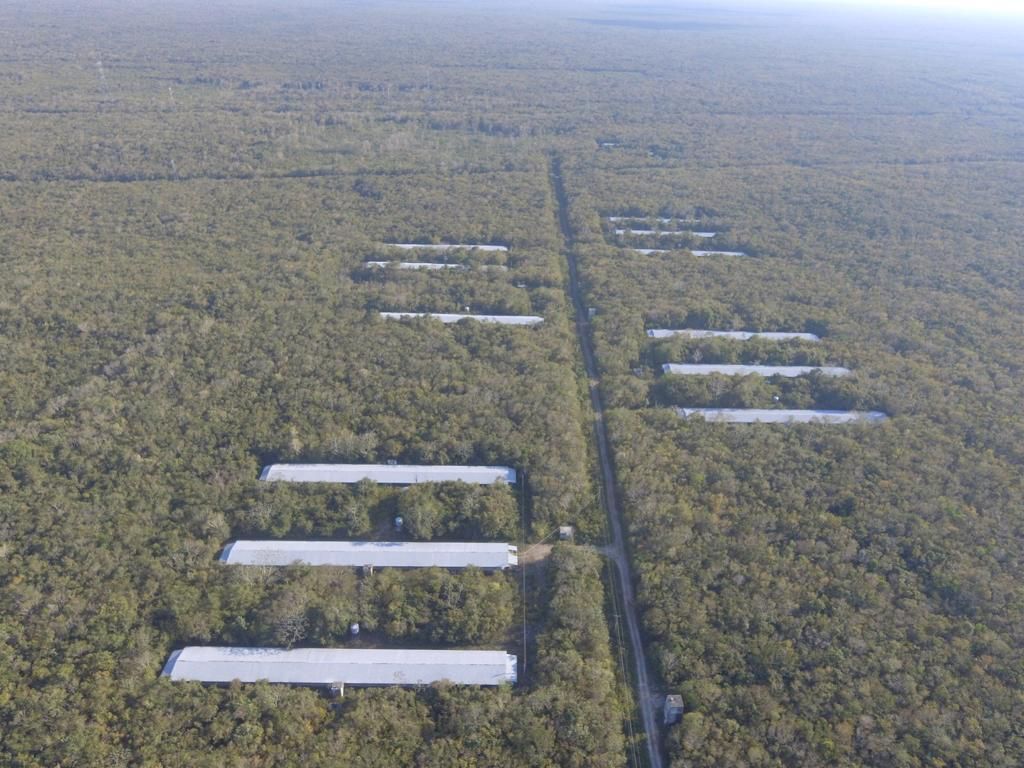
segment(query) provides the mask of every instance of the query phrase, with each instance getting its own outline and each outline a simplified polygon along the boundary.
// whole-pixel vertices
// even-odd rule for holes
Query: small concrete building
[[[663,722],[666,727],[680,722],[684,713],[684,704],[681,695],[668,695],[665,700],[663,710],[664,717]]]

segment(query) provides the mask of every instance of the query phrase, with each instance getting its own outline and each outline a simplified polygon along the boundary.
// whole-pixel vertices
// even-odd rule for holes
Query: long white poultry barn
[[[614,230],[616,235],[624,235],[628,234],[650,236],[650,235],[667,236],[684,236],[688,235],[704,239],[716,237],[717,232],[699,232],[687,230],[655,230],[643,229],[617,228]]]
[[[726,256],[747,257],[746,252],[719,250],[694,250],[690,249],[690,251],[693,255],[698,257],[717,256]],[[669,253],[673,250],[683,251],[688,249],[662,249],[640,248],[632,248],[631,251],[642,255],[646,255],[662,253]]]
[[[517,656],[500,650],[315,649],[290,649],[247,647],[190,646],[172,652],[161,674],[172,679],[216,683],[267,681],[271,683],[316,686],[415,686],[447,681],[460,685],[493,686],[517,681]]]
[[[259,480],[305,483],[327,483],[354,484],[366,479],[382,484],[401,485],[412,485],[421,483],[458,481],[471,484],[488,485],[503,482],[515,484],[517,477],[516,471],[510,467],[498,466],[341,464],[274,464],[264,467]]]
[[[679,217],[669,218],[671,217],[653,217],[653,220],[663,224],[667,224],[675,222],[683,224],[699,224],[703,221],[698,219]],[[608,216],[604,218],[610,222],[633,221],[646,221],[652,218],[647,216]]]
[[[454,263],[422,262],[412,262],[366,261],[365,266],[370,267],[387,268],[392,267],[403,270],[443,270],[447,269],[466,270],[465,265]]]
[[[687,329],[648,329],[647,335],[652,338],[667,338],[678,336],[697,339],[708,338],[725,338],[744,341],[754,339],[763,339],[769,341],[801,340],[811,342],[820,342],[820,337],[812,333],[796,332],[768,332],[726,331]]]
[[[754,374],[767,377],[774,376],[779,376],[792,378],[817,372],[824,376],[833,377],[848,376],[851,372],[848,368],[833,366],[782,366],[760,365],[708,364],[675,364],[667,363],[662,366],[664,374],[677,375],[709,375],[713,374],[730,375],[747,375]]]
[[[465,319],[494,324],[531,326],[543,323],[543,317],[538,316],[461,314],[451,313],[407,312],[380,312],[381,316],[387,319],[406,319],[426,317],[436,319],[446,324],[453,324]]]
[[[476,250],[492,252],[508,252],[508,247],[500,245],[478,244],[458,244],[448,243],[432,244],[410,243],[387,243],[388,246],[405,250],[433,250],[437,251],[456,250]]]
[[[220,561],[225,564],[263,566],[287,566],[295,563],[313,566],[359,567],[363,566],[407,568],[436,567],[450,569],[476,567],[486,570],[501,570],[518,565],[517,546],[506,543],[336,541],[335,541],[238,540],[227,545],[220,556]]]
[[[684,418],[700,417],[709,422],[736,423],[782,423],[786,424],[797,423],[841,424],[855,422],[878,423],[886,420],[888,416],[884,413],[876,411],[799,410],[771,409],[727,409],[705,408],[676,408],[678,414]]]

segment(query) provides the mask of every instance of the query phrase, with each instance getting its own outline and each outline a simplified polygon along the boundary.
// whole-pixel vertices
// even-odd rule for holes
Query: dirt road
[[[587,313],[582,300],[573,245],[573,236],[568,217],[568,203],[561,176],[560,160],[554,157],[550,167],[551,183],[558,207],[558,219],[563,239],[563,252],[568,262],[570,291],[576,318],[576,330],[583,356],[594,417],[594,431],[598,450],[602,483],[602,499],[609,523],[610,541],[604,550],[614,563],[618,574],[624,615],[633,653],[635,694],[646,737],[649,764],[651,768],[662,768],[657,704],[649,683],[648,664],[638,622],[632,577],[623,530],[622,516],[618,507],[596,365],[589,334]]]

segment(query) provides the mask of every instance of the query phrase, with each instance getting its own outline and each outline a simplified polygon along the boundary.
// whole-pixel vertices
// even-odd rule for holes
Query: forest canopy
[[[628,538],[637,602],[656,692],[683,695],[684,719],[660,734],[670,766],[1017,766],[1023,763],[1024,382],[1019,340],[1024,321],[1024,216],[1019,27],[890,17],[607,6],[585,14],[557,5],[172,2],[160,4],[12,0],[0,9],[0,601],[0,764],[273,768],[311,766],[623,766],[636,759],[630,652],[617,628],[586,381],[570,292],[570,263],[577,270]],[[502,647],[521,659],[516,687],[350,690],[338,701],[317,690],[259,685],[204,686],[159,678],[170,650],[189,643],[380,647]],[[508,541],[527,548],[552,541],[559,525],[573,525],[576,543],[537,548],[525,572],[225,567],[216,555],[237,537]],[[516,487],[303,487],[258,481],[267,462],[497,463],[518,469]],[[892,418],[880,425],[729,426],[679,419],[674,407],[882,409]],[[665,377],[664,362],[845,365],[850,378]],[[648,328],[797,331],[821,335],[821,344],[648,338]],[[541,314],[533,328],[379,318],[380,311]],[[509,251],[403,252],[394,242],[500,244]],[[369,269],[365,262],[405,259],[457,262],[462,270]],[[631,227],[717,234],[622,234],[612,216]],[[695,255],[691,249],[742,251],[746,256]]]

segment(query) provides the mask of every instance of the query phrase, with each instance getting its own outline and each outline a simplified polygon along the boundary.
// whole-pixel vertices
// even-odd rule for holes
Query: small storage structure
[[[666,696],[663,708],[663,722],[666,727],[680,722],[684,713],[684,704],[682,696],[673,694]]]

